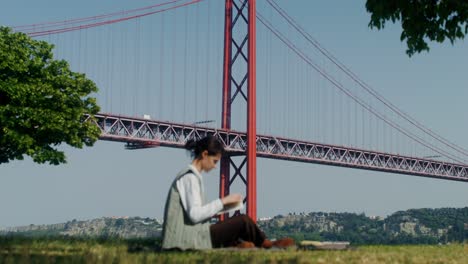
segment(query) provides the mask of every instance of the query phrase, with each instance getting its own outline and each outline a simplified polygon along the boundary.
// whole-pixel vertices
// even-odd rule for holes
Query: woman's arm
[[[185,211],[193,223],[198,223],[210,218],[216,214],[223,209],[223,203],[221,199],[217,199],[211,202],[204,205],[202,203],[201,191],[201,187],[198,180],[194,174],[190,173],[177,180],[176,184],[181,198],[182,205]]]

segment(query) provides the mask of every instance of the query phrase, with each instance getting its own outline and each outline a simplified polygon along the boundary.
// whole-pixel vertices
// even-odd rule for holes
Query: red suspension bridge
[[[221,138],[229,153],[221,160],[220,177],[220,198],[230,193],[235,182],[245,185],[247,215],[256,220],[256,157],[304,162],[468,182],[468,151],[426,127],[386,99],[336,58],[274,0],[267,0],[257,4],[255,0],[172,0],[141,8],[76,19],[14,27],[14,29],[56,44],[56,55],[73,63],[71,67],[84,72],[97,82],[100,91],[97,95],[104,112],[87,121],[94,122],[102,130],[101,140],[124,142],[129,150],[156,146],[182,148],[187,140],[211,134]]]

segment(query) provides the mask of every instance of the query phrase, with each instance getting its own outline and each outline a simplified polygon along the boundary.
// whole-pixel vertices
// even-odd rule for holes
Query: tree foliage
[[[369,23],[369,27],[379,29],[383,29],[387,21],[401,21],[403,30],[400,37],[401,41],[406,41],[408,49],[407,48],[406,53],[411,56],[422,51],[430,51],[426,40],[435,41],[441,43],[448,39],[453,44],[456,39],[463,39],[468,32],[468,1],[464,0],[367,0],[366,5],[367,11],[371,13],[371,19]]]
[[[53,45],[43,41],[34,40],[22,33],[15,33],[5,27],[0,27],[0,163],[5,163],[15,159],[22,160],[24,155],[29,155],[36,163],[43,163],[48,162],[55,165],[66,162],[65,154],[56,148],[61,144],[65,143],[73,147],[80,148],[93,145],[100,133],[99,128],[89,122],[84,122],[84,114],[95,115],[99,110],[95,98],[89,97],[90,93],[98,91],[96,85],[83,74],[71,71],[67,62],[63,60],[55,60],[52,53]]]

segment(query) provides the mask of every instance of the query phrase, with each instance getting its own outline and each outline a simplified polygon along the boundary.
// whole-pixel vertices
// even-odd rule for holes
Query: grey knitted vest
[[[210,226],[209,219],[201,223],[193,224],[189,218],[182,205],[179,192],[175,182],[188,173],[192,172],[195,174],[190,167],[188,167],[179,173],[173,182],[169,191],[166,202],[165,207],[163,229],[163,241],[162,248],[165,249],[177,248],[182,250],[193,249],[212,249],[212,244],[210,234]],[[196,178],[200,181],[201,191],[203,192],[202,183],[198,177]],[[204,192],[202,195],[202,201],[204,204]]]

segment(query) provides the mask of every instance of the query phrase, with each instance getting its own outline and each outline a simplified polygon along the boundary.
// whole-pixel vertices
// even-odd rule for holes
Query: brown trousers
[[[240,240],[253,242],[257,248],[261,246],[266,237],[265,235],[259,228],[252,220],[251,218],[245,215],[239,215],[228,219],[222,222],[219,222],[210,226],[210,233],[213,247],[215,248],[235,246]]]

